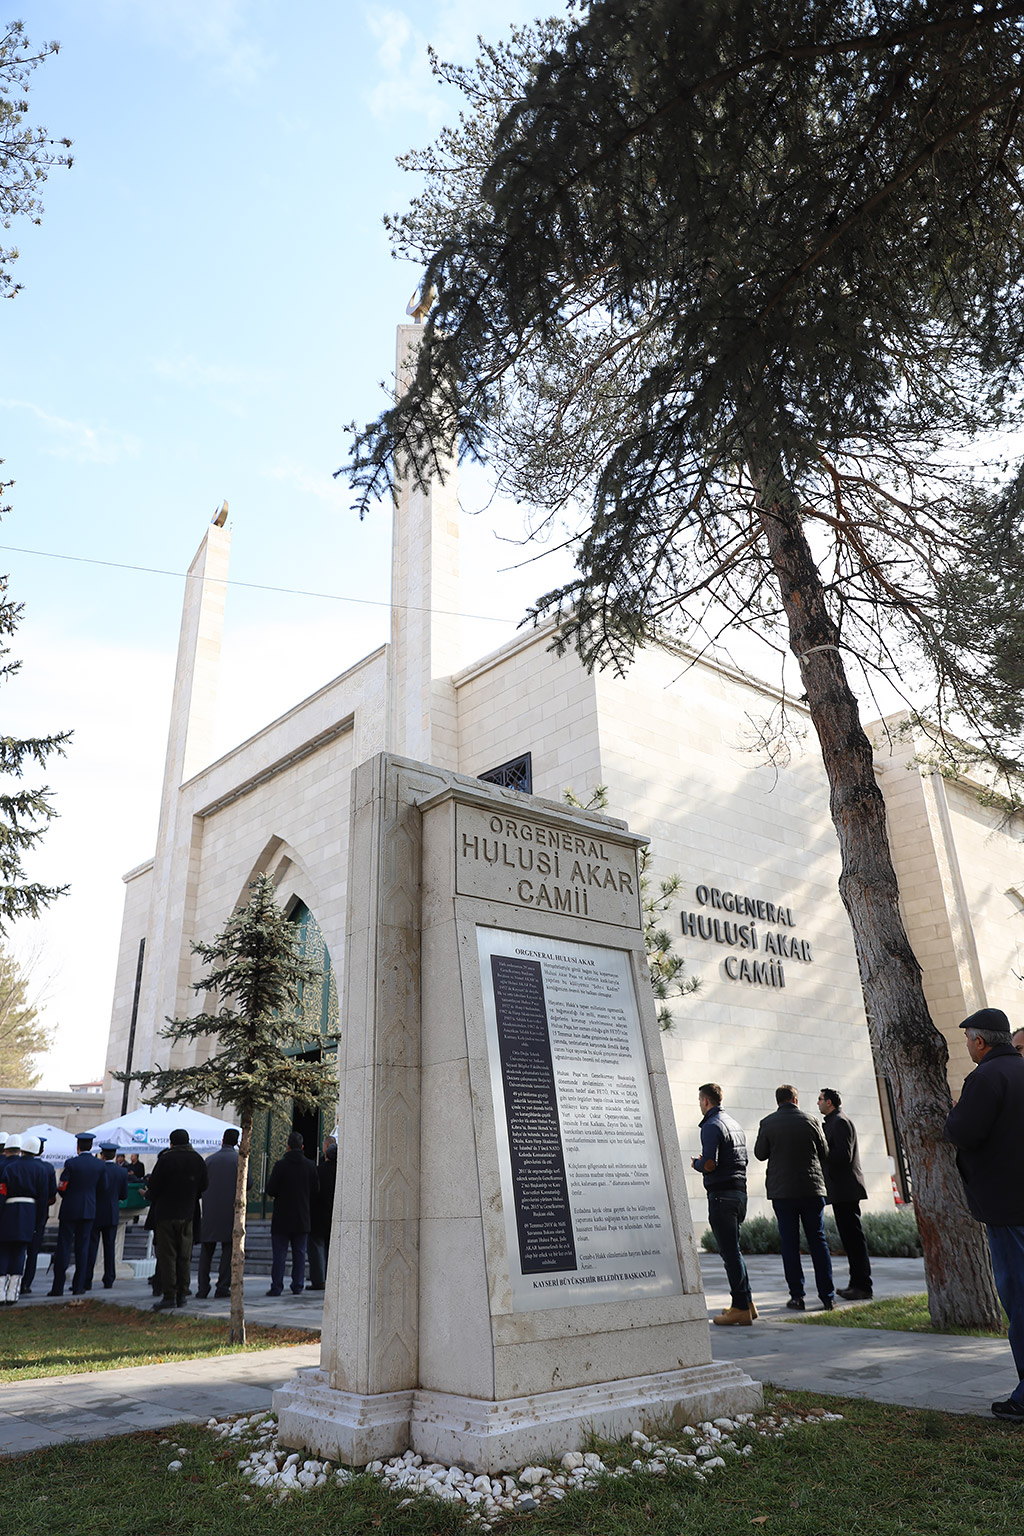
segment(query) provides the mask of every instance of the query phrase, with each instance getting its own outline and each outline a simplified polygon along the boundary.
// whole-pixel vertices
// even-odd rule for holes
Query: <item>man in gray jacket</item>
[[[754,1149],[755,1157],[768,1163],[766,1174],[766,1192],[773,1205],[779,1227],[784,1273],[790,1293],[787,1309],[805,1311],[805,1285],[799,1247],[799,1230],[802,1223],[813,1266],[817,1291],[824,1310],[834,1310],[835,1294],[831,1260],[824,1232],[825,1180],[823,1171],[828,1161],[827,1145],[818,1122],[798,1108],[797,1089],[787,1084],[776,1089],[777,1111],[761,1121]]]
[[[197,1299],[207,1299],[210,1294],[211,1269],[217,1244],[222,1245],[214,1298],[223,1299],[230,1295],[232,1246],[237,1179],[239,1130],[230,1128],[224,1132],[221,1149],[205,1158],[209,1182],[203,1197],[199,1242],[200,1248],[197,1283]]]

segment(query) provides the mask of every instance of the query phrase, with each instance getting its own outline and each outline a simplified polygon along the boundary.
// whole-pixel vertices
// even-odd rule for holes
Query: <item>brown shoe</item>
[[[755,1304],[753,1300],[751,1300],[750,1307],[749,1309],[752,1320],[756,1320],[759,1315]]]
[[[712,1321],[715,1325],[726,1326],[738,1325],[743,1326],[750,1326],[755,1318],[753,1308],[743,1309],[729,1307],[720,1314],[713,1317]]]

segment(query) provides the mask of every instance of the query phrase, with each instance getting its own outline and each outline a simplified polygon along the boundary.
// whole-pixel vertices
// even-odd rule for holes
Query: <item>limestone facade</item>
[[[872,1206],[891,1209],[890,1161],[850,932],[838,895],[839,859],[823,771],[809,720],[784,765],[767,765],[751,747],[754,725],[779,703],[769,684],[680,651],[650,647],[623,679],[585,672],[573,655],[555,655],[549,630],[533,630],[468,666],[457,667],[458,521],[454,465],[443,484],[403,490],[394,512],[392,641],[212,764],[202,759],[212,717],[229,533],[209,528],[188,581],[155,859],[129,873],[108,1051],[105,1113],[120,1113],[122,1090],[108,1075],[131,1059],[134,1068],[165,1062],[157,1032],[166,1017],[196,1010],[190,940],[218,933],[256,872],[273,871],[283,901],[303,901],[320,925],[340,983],[346,963],[345,911],[352,771],[382,750],[475,777],[529,753],[533,793],[557,802],[568,785],[584,801],[599,784],[608,786],[608,812],[651,840],[651,879],[677,873],[683,883],[664,921],[702,989],[678,1002],[664,1052],[695,1227],[701,1231],[706,1207],[688,1156],[697,1147],[697,1086],[710,1079],[723,1085],[726,1107],[753,1137],[781,1082],[793,1082],[810,1111],[822,1086],[838,1088],[859,1132]],[[956,1022],[973,1008],[993,1003],[1021,1020],[1018,954],[1024,934],[1024,821],[984,807],[970,781],[951,783],[913,767],[914,743],[895,746],[878,730],[878,762],[906,917],[936,1021],[948,1035],[954,1088],[966,1067]],[[755,1164],[749,1181],[752,1213],[765,1209],[762,1169]],[[404,366],[416,327],[399,328],[399,367]],[[136,1007],[140,940],[146,942]]]

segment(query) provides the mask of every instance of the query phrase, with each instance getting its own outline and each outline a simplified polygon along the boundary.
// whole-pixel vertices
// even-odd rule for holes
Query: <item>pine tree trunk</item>
[[[931,1318],[936,1327],[996,1328],[1002,1321],[983,1227],[969,1215],[952,1148],[941,1135],[952,1102],[946,1074],[947,1048],[943,1037],[932,1023],[922,987],[921,974],[898,910],[898,886],[889,848],[883,799],[875,778],[873,756],[837,643],[839,635],[828,613],[823,586],[798,514],[773,476],[773,490],[765,495],[758,513],[788,622],[790,647],[797,658],[830,787],[830,807],[841,850],[840,893],[851,923],[864,997],[871,1018],[883,1072],[892,1084],[898,1122],[911,1166],[915,1212],[923,1246]]]
[[[232,1242],[229,1343],[245,1345],[244,1277],[247,1191],[253,1120],[252,1113],[248,1111],[241,1115],[241,1131],[235,1195]]]

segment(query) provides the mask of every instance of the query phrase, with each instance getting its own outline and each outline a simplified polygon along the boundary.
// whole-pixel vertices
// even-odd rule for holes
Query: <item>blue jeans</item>
[[[805,1290],[804,1276],[799,1247],[800,1224],[802,1224],[813,1266],[817,1292],[823,1303],[834,1298],[835,1292],[831,1260],[824,1232],[824,1197],[807,1197],[802,1199],[780,1199],[772,1202],[779,1228],[785,1277],[791,1297],[803,1299]]]
[[[747,1200],[745,1192],[738,1190],[708,1190],[708,1218],[726,1271],[731,1293],[731,1306],[743,1310],[749,1310],[752,1298],[747,1270],[739,1246],[739,1228],[746,1216]]]
[[[290,1246],[292,1260],[291,1289],[294,1294],[303,1292],[305,1281],[307,1233],[284,1234],[271,1232],[272,1257],[271,1290],[276,1294],[280,1294],[283,1290],[285,1268],[288,1251]]]
[[[1010,1396],[1013,1401],[1024,1404],[1024,1226],[987,1226],[987,1233],[997,1292],[1009,1321],[1009,1343],[1019,1378],[1018,1386]]]

